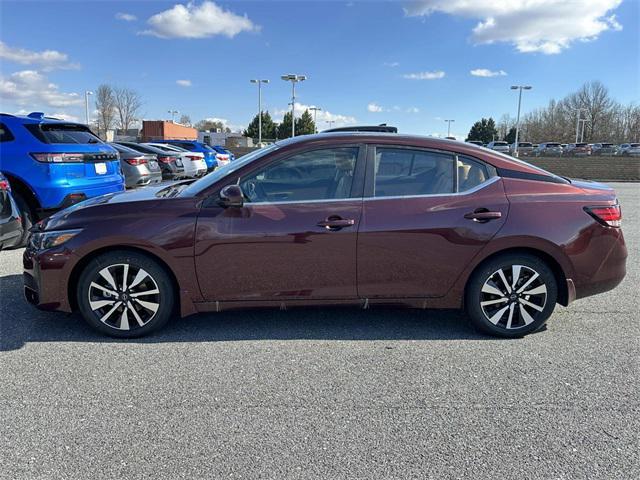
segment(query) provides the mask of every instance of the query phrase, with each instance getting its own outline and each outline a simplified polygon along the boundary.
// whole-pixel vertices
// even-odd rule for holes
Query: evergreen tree
[[[276,133],[275,131],[276,125],[273,120],[268,111],[264,111],[262,114],[262,139],[276,139]],[[246,129],[244,130],[243,135],[247,137],[258,138],[259,134],[258,115],[256,114]]]
[[[315,133],[315,124],[312,116],[308,110],[305,110],[301,116],[301,117],[296,119],[296,125],[295,132],[296,136],[301,135],[311,134]]]
[[[278,125],[277,134],[277,139],[282,139],[291,137],[292,119],[291,112],[286,112],[284,116],[282,122]]]
[[[508,142],[510,144],[515,143],[516,129],[515,127],[511,127],[509,130],[509,131],[505,137],[504,136],[504,141]]]
[[[475,122],[471,128],[467,138],[467,140],[479,140],[484,143],[488,143],[492,141],[499,136],[496,127],[495,121],[491,117],[487,119],[483,118],[479,121]]]

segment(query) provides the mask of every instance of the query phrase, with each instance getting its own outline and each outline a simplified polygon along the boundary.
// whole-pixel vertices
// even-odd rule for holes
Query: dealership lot
[[[630,254],[627,278],[617,290],[557,309],[546,330],[519,340],[501,340],[478,335],[458,312],[398,310],[311,309],[228,312],[176,320],[157,335],[134,341],[119,341],[94,334],[79,316],[37,312],[22,299],[21,251],[0,252],[0,405],[0,478],[387,478],[453,478],[462,477],[523,478],[634,478],[640,474],[637,448],[640,412],[638,403],[639,345],[638,301],[640,232],[640,189],[637,183],[615,184],[623,209],[623,226]]]

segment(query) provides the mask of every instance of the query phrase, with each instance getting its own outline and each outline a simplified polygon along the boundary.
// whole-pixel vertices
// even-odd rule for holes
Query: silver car
[[[119,152],[121,169],[125,177],[125,184],[126,188],[132,188],[154,184],[162,182],[162,172],[155,155],[143,153],[122,145],[111,143],[110,145]]]
[[[518,142],[518,156],[530,156],[533,152],[533,144],[530,142]],[[509,153],[514,156],[515,150],[515,142],[509,146]]]
[[[612,143],[594,143],[591,149],[592,155],[609,156],[615,155],[617,150],[616,146]]]
[[[623,156],[640,156],[640,143],[625,143],[620,145],[617,154]]]
[[[487,148],[497,151],[502,153],[509,154],[509,144],[505,141],[491,141],[487,146]]]
[[[547,142],[543,143],[540,143],[537,148],[534,149],[533,154],[536,156],[561,156],[563,153],[563,148],[559,142]]]
[[[204,154],[199,152],[192,152],[178,146],[156,142],[150,142],[142,144],[144,145],[151,146],[162,150],[180,155],[180,157],[184,166],[185,177],[196,178],[203,176],[207,173],[207,167],[204,158]]]

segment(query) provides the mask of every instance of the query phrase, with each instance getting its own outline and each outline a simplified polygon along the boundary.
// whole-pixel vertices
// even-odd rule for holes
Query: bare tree
[[[103,139],[106,135],[106,132],[111,129],[114,123],[116,110],[115,107],[115,97],[114,92],[111,86],[106,84],[102,84],[97,88],[96,93],[97,126],[98,133]]]
[[[186,126],[191,126],[192,123],[189,115],[183,114],[180,118],[179,123]]]
[[[123,87],[116,87],[114,90],[114,97],[115,107],[117,114],[118,126],[120,129],[125,131],[131,128],[133,124],[137,121],[142,103],[140,95],[134,90]]]

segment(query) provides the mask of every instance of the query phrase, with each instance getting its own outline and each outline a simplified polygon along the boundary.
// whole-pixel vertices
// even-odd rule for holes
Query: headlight
[[[75,230],[53,231],[35,232],[31,233],[30,242],[31,247],[37,250],[44,250],[58,246],[70,240],[82,231],[80,228]]]

